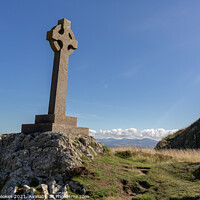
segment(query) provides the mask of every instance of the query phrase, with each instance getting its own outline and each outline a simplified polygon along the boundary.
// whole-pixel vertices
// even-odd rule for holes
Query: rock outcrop
[[[200,119],[199,119],[186,128],[179,130],[173,134],[168,136],[164,138],[156,145],[156,149],[187,149],[185,148],[195,149],[200,148]]]
[[[92,159],[97,155],[103,155],[104,151],[104,145],[96,141],[93,137],[84,135],[67,135],[62,133],[46,132],[41,133],[25,134],[21,133],[0,135],[0,195],[12,195],[21,194],[34,196],[32,195],[38,194],[45,195],[45,197],[55,199],[57,195],[67,195],[69,190],[78,194],[85,194],[86,192],[78,182],[71,180],[73,173],[73,169],[78,166],[81,166],[85,159]]]

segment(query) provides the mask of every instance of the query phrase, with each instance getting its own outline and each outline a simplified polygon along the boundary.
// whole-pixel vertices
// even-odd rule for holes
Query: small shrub
[[[132,154],[130,150],[126,150],[128,151],[117,151],[115,154],[115,156],[119,156],[118,157],[126,159],[132,157]]]
[[[95,176],[95,174],[88,171],[89,170],[85,167],[74,167],[71,171],[72,175],[75,176]]]
[[[109,154],[110,152],[109,148],[107,146],[103,146],[103,150],[104,154]]]

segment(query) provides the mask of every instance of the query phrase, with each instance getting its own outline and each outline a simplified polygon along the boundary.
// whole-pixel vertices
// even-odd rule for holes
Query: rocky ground
[[[48,198],[54,199],[62,195],[67,196],[69,191],[78,194],[85,195],[86,193],[85,189],[77,182],[71,180],[74,174],[85,159],[92,159],[97,155],[103,155],[104,151],[104,146],[100,143],[90,136],[76,135],[76,136],[50,132],[45,132],[41,133],[26,134],[21,133],[13,134],[5,134],[0,136],[0,195],[23,195],[27,196],[28,195],[33,196],[37,194],[40,195],[44,195]]]

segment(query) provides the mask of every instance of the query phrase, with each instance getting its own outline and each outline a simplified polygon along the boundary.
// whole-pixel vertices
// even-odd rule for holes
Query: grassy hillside
[[[189,149],[187,148],[195,149],[200,148],[200,119],[199,119],[186,128],[180,130],[171,135],[168,136],[164,138],[156,145],[156,149]]]
[[[85,160],[83,167],[74,169],[74,175],[73,180],[77,181],[83,185],[87,192],[86,194],[90,196],[90,199],[127,200],[125,199],[142,200],[185,200],[196,199],[200,198],[200,155],[200,151],[183,151],[175,150],[173,153],[167,150],[161,152],[151,149],[125,148],[112,148],[102,157],[98,157],[91,161]]]

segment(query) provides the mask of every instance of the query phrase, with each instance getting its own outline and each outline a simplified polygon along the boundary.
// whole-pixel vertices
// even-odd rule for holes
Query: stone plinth
[[[76,117],[64,116],[58,116],[54,114],[49,114],[47,115],[36,115],[35,118],[35,124],[24,124],[22,125],[22,129],[21,131],[26,134],[28,133],[43,132],[48,131],[57,132],[61,132],[74,134],[78,134],[89,135],[89,128],[77,127],[77,119]]]
[[[57,132],[62,132],[66,134],[76,134],[89,135],[89,129],[87,128],[81,127],[77,127],[64,124],[54,123],[39,123],[37,124],[23,124],[22,127],[22,132],[25,134],[39,132],[44,132],[48,131]]]
[[[55,114],[50,114],[46,115],[36,115],[35,118],[35,124],[46,123],[59,123],[71,126],[77,126],[77,119],[76,117],[72,117],[63,115],[59,116]]]

